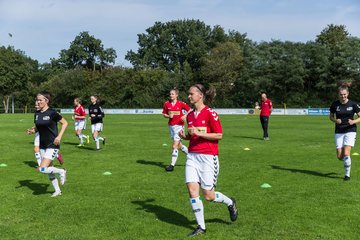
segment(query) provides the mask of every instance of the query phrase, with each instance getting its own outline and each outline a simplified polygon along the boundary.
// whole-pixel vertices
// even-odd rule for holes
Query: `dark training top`
[[[34,121],[36,128],[39,133],[40,137],[40,149],[44,149],[51,148],[59,149],[59,145],[56,145],[53,143],[55,139],[58,135],[58,131],[57,124],[62,118],[62,116],[55,110],[50,108],[43,112],[39,111],[35,112],[34,117]]]
[[[103,121],[103,117],[105,116],[103,110],[99,105],[100,104],[96,103],[89,106],[89,115],[91,118],[91,124],[102,123]],[[93,114],[96,116],[91,116]]]
[[[334,102],[333,102],[330,108],[330,112],[336,116],[336,119],[341,119],[341,124],[335,124],[335,133],[341,133],[356,132],[357,129],[356,124],[350,125],[348,121],[351,119],[353,120],[354,114],[357,114],[360,110],[360,106],[356,103],[350,100],[345,104],[340,104],[342,103],[338,100]]]

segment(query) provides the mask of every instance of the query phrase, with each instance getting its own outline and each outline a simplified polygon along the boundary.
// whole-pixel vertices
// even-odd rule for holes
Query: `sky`
[[[105,48],[113,47],[116,51],[118,56],[115,65],[124,66],[132,66],[124,57],[129,50],[138,51],[138,34],[145,33],[147,28],[153,26],[156,21],[165,22],[182,19],[198,19],[210,26],[220,25],[225,31],[234,30],[247,35],[248,39],[258,42],[276,40],[298,42],[314,41],[317,35],[330,24],[344,25],[351,36],[360,37],[360,0],[154,0],[148,1],[142,0],[0,0],[0,46],[6,46],[10,45],[25,52],[26,55],[42,63],[49,62],[51,58],[58,58],[61,50],[69,48],[70,44],[80,32],[87,31],[96,38],[101,40]]]

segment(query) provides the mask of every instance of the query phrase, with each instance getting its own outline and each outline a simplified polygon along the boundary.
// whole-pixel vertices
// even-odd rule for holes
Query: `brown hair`
[[[82,104],[82,102],[80,98],[75,98],[74,100],[78,102],[80,104]]]
[[[178,88],[174,87],[169,91],[172,92],[170,91],[175,91],[176,94],[179,95],[179,91]]]
[[[339,86],[338,89],[339,92],[343,90],[346,90],[348,93],[349,91],[350,86],[351,88],[352,82],[339,82],[338,85]]]
[[[195,84],[190,87],[194,87],[198,89],[204,96],[204,102],[208,103],[208,104],[212,102],[216,95],[216,90],[215,88],[211,86],[207,89],[206,89],[204,85],[200,84]]]
[[[41,95],[42,96],[46,99],[48,100],[48,105],[50,105],[52,98],[50,92],[44,91],[42,91],[38,93],[37,96]]]

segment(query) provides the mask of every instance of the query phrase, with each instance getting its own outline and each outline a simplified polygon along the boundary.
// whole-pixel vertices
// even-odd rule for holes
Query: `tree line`
[[[344,25],[329,24],[317,35],[315,41],[309,41],[305,43],[275,40],[267,42],[254,42],[238,31],[226,31],[220,26],[211,27],[199,20],[183,19],[163,23],[157,22],[143,33],[138,35],[138,51],[129,50],[125,57],[133,67],[115,66],[116,52],[113,48],[105,48],[100,40],[86,32],[81,32],[70,44],[69,48],[60,51],[58,58],[53,58],[47,63],[42,64],[11,46],[0,46],[0,93],[5,111],[8,109],[10,97],[14,95],[16,107],[33,106],[36,92],[48,89],[54,96],[54,107],[71,107],[75,97],[83,98],[85,104],[89,104],[89,96],[95,94],[99,96],[104,107],[111,108],[161,108],[171,88],[176,87],[180,90],[181,99],[186,101],[187,91],[191,84],[198,83],[217,88],[217,96],[212,104],[213,107],[253,107],[255,101],[259,101],[259,92],[266,91],[276,107],[282,107],[284,103],[289,107],[327,107],[337,96],[336,88],[339,82],[352,82],[351,98],[360,102],[360,38],[350,35]]]

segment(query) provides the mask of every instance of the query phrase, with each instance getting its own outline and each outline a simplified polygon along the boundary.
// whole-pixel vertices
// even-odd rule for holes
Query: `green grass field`
[[[0,169],[0,239],[158,239],[187,239],[186,235],[196,226],[184,182],[184,171],[185,157],[181,152],[175,172],[168,173],[163,170],[170,161],[170,140],[166,121],[162,116],[148,115],[106,115],[103,135],[107,137],[107,144],[100,152],[94,151],[94,142],[81,149],[76,148],[78,141],[73,132],[72,122],[67,115],[70,125],[62,141],[62,152],[68,172],[67,183],[62,187],[63,195],[57,198],[50,198],[53,189],[47,176],[35,171],[35,160],[33,154],[33,136],[25,135],[25,129],[32,126],[33,115],[1,115],[0,147],[1,153],[0,162],[9,165]],[[221,116],[224,133],[224,137],[220,144],[220,173],[217,190],[237,199],[239,211],[239,219],[231,224],[226,205],[204,202],[207,233],[202,239],[359,239],[360,171],[359,156],[352,156],[352,179],[348,182],[343,181],[343,164],[335,158],[333,126],[327,117],[311,116],[272,116],[270,122],[270,141],[265,142],[261,139],[262,133],[258,116]],[[264,189],[259,186],[267,182],[273,188]],[[103,176],[104,171],[112,171],[112,176]],[[352,152],[360,152],[360,146],[355,146]]]

